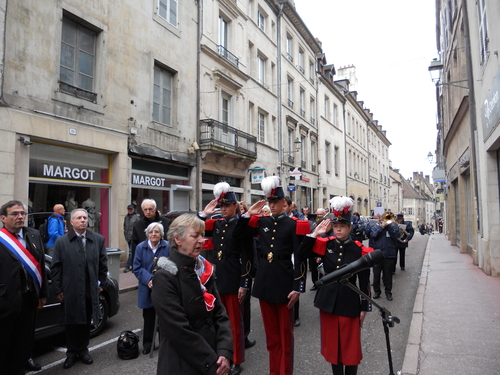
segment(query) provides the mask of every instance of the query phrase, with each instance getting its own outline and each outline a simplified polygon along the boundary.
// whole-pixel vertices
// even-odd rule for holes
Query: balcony
[[[292,155],[288,155],[287,158],[287,162],[291,164],[294,164],[295,162],[294,156]]]
[[[300,109],[300,113],[301,117],[305,117],[305,110],[304,109]]]
[[[219,55],[223,57],[232,64],[237,67],[239,66],[239,58],[237,57],[226,49],[224,46],[220,45],[218,45],[218,51]]]
[[[312,117],[310,119],[311,124],[314,125],[315,125],[315,119],[316,118]]]
[[[293,58],[288,52],[287,54],[287,58],[292,62],[293,62]]]
[[[248,159],[254,161],[257,159],[257,141],[256,137],[228,125],[212,119],[204,119],[200,121],[200,139],[199,146],[202,151],[213,151],[222,153],[227,156],[239,157]]]
[[[290,99],[288,99],[288,107],[291,109],[293,109],[294,102]]]
[[[306,161],[302,160],[301,163],[301,168],[304,168],[305,170],[306,166]]]
[[[316,172],[317,170],[317,169],[316,165],[312,165],[311,168],[312,172]]]

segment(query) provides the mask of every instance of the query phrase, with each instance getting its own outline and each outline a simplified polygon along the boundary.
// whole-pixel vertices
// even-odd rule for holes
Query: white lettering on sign
[[[95,170],[80,168],[76,168],[56,166],[52,165],[44,164],[43,167],[43,176],[47,177],[68,179],[73,180],[84,180],[93,181],[95,176]]]
[[[160,187],[164,187],[166,178],[163,178],[150,176],[146,176],[133,174],[133,179],[132,183],[136,185],[156,186]]]
[[[491,100],[486,99],[483,104],[484,106],[484,113],[485,117],[489,120],[492,113],[496,105],[498,104],[499,100],[499,94],[497,90],[494,95],[491,98]]]

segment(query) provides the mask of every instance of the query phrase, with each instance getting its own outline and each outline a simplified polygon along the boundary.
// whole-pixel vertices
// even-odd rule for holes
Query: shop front
[[[189,167],[170,163],[166,163],[146,158],[138,157],[132,157],[131,188],[131,203],[137,207],[137,211],[142,214],[140,206],[143,199],[152,199],[156,201],[158,210],[163,214],[173,211],[195,209],[190,206],[190,195],[193,188],[189,184]]]
[[[28,225],[38,227],[45,218],[43,213],[53,212],[53,206],[57,204],[63,204],[66,210],[66,223],[69,229],[70,224],[69,220],[71,211],[77,208],[84,208],[88,211],[89,225],[88,229],[101,234],[105,237],[107,246],[109,243],[109,226],[111,175],[110,166],[110,154],[103,153],[77,148],[39,142],[35,142],[30,146],[29,167],[29,210],[33,218]]]

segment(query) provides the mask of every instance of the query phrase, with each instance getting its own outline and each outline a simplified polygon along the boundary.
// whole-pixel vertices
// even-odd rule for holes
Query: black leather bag
[[[122,331],[118,339],[117,348],[118,355],[122,360],[136,359],[139,355],[139,340],[140,342],[139,336],[135,333],[131,331]]]

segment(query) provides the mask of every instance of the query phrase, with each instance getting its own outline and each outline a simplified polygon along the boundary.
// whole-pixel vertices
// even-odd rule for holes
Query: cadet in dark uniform
[[[319,288],[314,299],[314,306],[320,309],[321,337],[321,353],[328,362],[332,364],[333,375],[355,375],[362,358],[360,334],[367,311],[371,311],[371,304],[347,286],[340,283],[330,283]],[[306,257],[314,254],[322,257],[323,266],[326,273],[332,272],[358,259],[374,249],[364,247],[361,242],[351,240],[349,235],[351,230],[351,214],[352,200],[347,197],[335,197],[330,201],[334,217],[332,221],[335,236],[325,237],[319,237],[328,231],[330,223],[326,220],[317,225],[314,231],[303,240],[299,252],[300,257]],[[349,282],[358,286],[361,291],[368,295],[370,290],[369,284],[370,270],[366,269],[355,274],[349,278]]]
[[[258,253],[258,265],[251,295],[259,299],[266,337],[267,349],[269,353],[270,374],[293,374],[293,351],[294,305],[299,298],[299,293],[305,292],[306,263],[298,257],[298,250],[302,237],[309,233],[310,227],[308,221],[294,220],[287,216],[283,208],[285,202],[283,190],[279,185],[279,180],[278,176],[266,177],[261,185],[271,210],[271,216],[263,216],[257,215],[266,202],[262,200],[254,204],[245,215],[240,218],[235,231],[237,236],[245,234],[253,236],[259,235],[261,248]],[[292,256],[296,257],[292,264]]]
[[[207,240],[204,246],[205,251],[213,248],[216,279],[216,283],[222,303],[225,307],[230,320],[233,340],[233,364],[231,368],[231,375],[237,375],[241,373],[241,364],[245,359],[245,341],[243,317],[244,311],[243,303],[247,292],[251,287],[252,280],[250,276],[251,261],[245,258],[253,254],[249,251],[242,252],[243,246],[240,239],[233,238],[233,232],[238,220],[239,205],[234,193],[229,191],[230,185],[224,181],[215,185],[214,190],[215,199],[211,201],[199,215],[204,219],[213,214],[218,204],[221,212],[223,219],[207,219],[205,225],[205,236]]]

